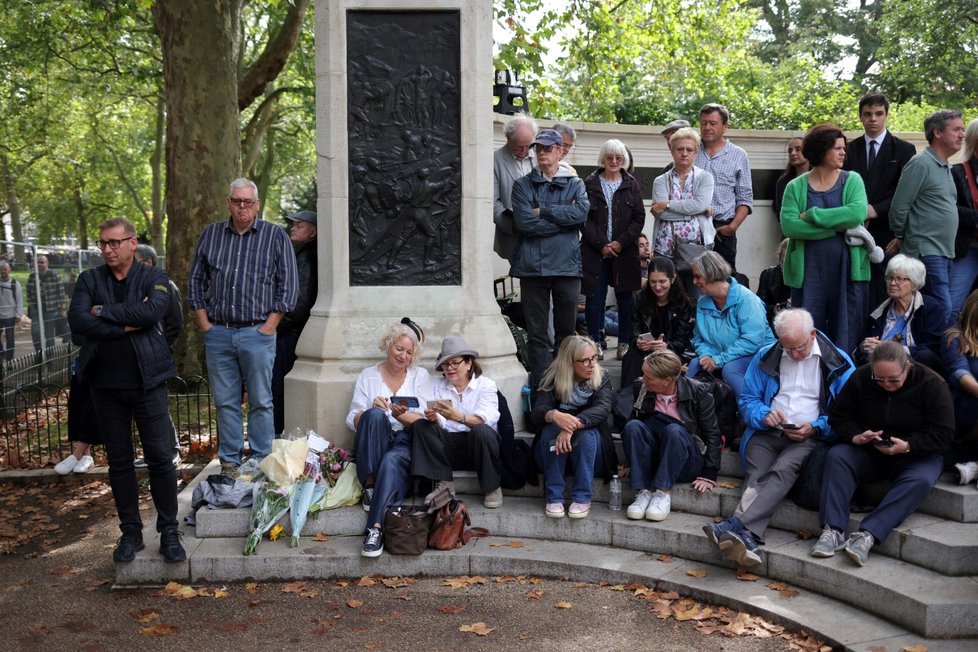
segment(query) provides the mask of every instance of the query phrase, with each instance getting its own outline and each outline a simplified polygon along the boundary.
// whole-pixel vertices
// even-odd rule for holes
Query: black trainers
[[[165,561],[169,563],[185,562],[187,558],[185,550],[182,545],[180,539],[182,534],[177,527],[171,527],[163,530],[160,537],[160,543],[159,552],[163,556]]]
[[[115,562],[130,562],[134,560],[136,553],[144,549],[144,545],[141,531],[131,533],[123,533],[118,542],[113,552],[113,558]]]
[[[372,527],[368,529],[361,552],[361,555],[365,557],[379,557],[383,552],[384,547],[383,540],[383,532],[381,528]]]
[[[363,489],[362,499],[361,503],[364,511],[369,512],[374,495],[374,487],[372,486]]]
[[[704,532],[713,544],[719,546],[720,544],[720,537],[726,532],[738,529],[730,519],[726,519],[718,523],[709,523],[702,528]]]

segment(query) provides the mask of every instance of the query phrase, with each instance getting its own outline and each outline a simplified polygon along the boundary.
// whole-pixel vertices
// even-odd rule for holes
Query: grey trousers
[[[815,445],[814,437],[795,443],[778,431],[757,431],[748,442],[746,453],[747,466],[744,492],[734,514],[755,537],[762,540],[771,517],[794,484],[802,467]]]

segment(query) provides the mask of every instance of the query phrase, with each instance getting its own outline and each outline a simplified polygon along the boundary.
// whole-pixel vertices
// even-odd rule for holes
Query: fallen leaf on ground
[[[345,588],[345,587],[349,586],[349,581],[344,580],[336,581],[336,585],[341,588]]]
[[[258,584],[254,582],[245,583],[244,587],[245,591],[253,595],[257,593]]]
[[[222,598],[226,598],[229,594],[229,592],[219,589],[215,589],[213,597],[218,599]]]
[[[413,596],[409,594],[400,594],[396,596],[395,595],[395,599],[399,599],[405,601],[409,601],[413,600]]]
[[[177,634],[180,628],[175,625],[163,623],[159,623],[149,627],[141,628],[139,634],[146,636],[168,636]]]
[[[346,603],[348,607],[353,608],[358,608],[363,605],[363,601],[355,599],[351,599],[346,602]]]
[[[674,557],[670,555],[666,554],[661,554],[657,556],[657,560],[664,563],[671,563],[674,561]]]
[[[382,583],[389,588],[395,588],[408,587],[414,585],[415,581],[413,578],[407,577],[394,577],[392,578],[387,578],[382,580]]]
[[[467,633],[473,633],[480,636],[488,636],[490,632],[494,631],[493,628],[489,628],[484,622],[478,622],[470,625],[462,625],[458,628],[460,632]]]
[[[591,584],[587,582],[575,582],[573,585],[574,588],[587,588],[591,586]]]
[[[357,581],[356,585],[360,587],[367,587],[372,586],[377,582],[369,576],[363,576]]]
[[[314,541],[325,542],[329,540],[329,536],[322,532],[317,532],[313,538]]]
[[[555,604],[554,607],[558,609],[569,609],[572,607],[572,603],[564,601],[562,601]]]
[[[297,582],[287,583],[282,589],[282,593],[301,593],[305,590],[306,582]]]
[[[160,616],[160,614],[154,610],[148,608],[132,611],[132,615],[139,623],[143,624],[157,620]]]
[[[767,587],[779,593],[781,597],[788,598],[794,597],[800,594],[799,591],[792,589],[786,584],[778,582],[768,583]]]
[[[50,569],[49,574],[57,576],[64,576],[68,575],[75,574],[86,571],[88,568],[80,567],[69,567],[63,566]]]
[[[443,586],[448,586],[452,588],[462,588],[476,584],[486,584],[487,580],[483,577],[479,576],[459,576],[461,577],[447,578],[443,581]]]
[[[660,592],[660,597],[664,600],[675,600],[680,598],[680,596],[677,592],[673,591]]]
[[[533,599],[539,599],[544,593],[544,589],[535,589],[530,591],[526,594],[528,598]]]
[[[707,576],[708,572],[704,569],[691,569],[687,571],[687,575],[700,578]]]
[[[650,611],[656,613],[659,619],[667,619],[672,617],[673,615],[670,601],[659,599],[650,607]]]
[[[458,614],[463,612],[467,609],[467,605],[455,606],[449,605],[445,605],[440,608],[441,612],[446,614],[453,615]]]
[[[798,538],[802,540],[808,540],[814,538],[814,534],[806,529],[802,529],[797,532]]]
[[[683,621],[690,620],[700,613],[700,609],[701,605],[691,600],[685,600],[680,603],[671,607],[674,613],[674,616],[677,621]]]
[[[738,568],[735,575],[738,580],[746,581],[750,581],[752,582],[758,580],[759,576],[752,574],[748,572],[742,568]]]
[[[744,633],[750,620],[749,614],[743,613],[738,613],[736,617],[720,630],[722,634],[729,636],[738,636]]]
[[[606,587],[612,590],[621,592],[625,590],[625,586],[620,584],[616,584],[618,585],[613,585]]]
[[[928,649],[926,645],[920,644],[916,644],[918,645],[902,646],[900,652],[927,652]]]
[[[86,592],[93,592],[99,587],[109,583],[111,581],[107,579],[101,580],[88,585],[85,589]]]
[[[221,624],[215,626],[215,630],[226,633],[238,633],[246,631],[248,627],[246,622],[229,622]]]
[[[163,594],[172,597],[179,599],[190,599],[198,596],[198,591],[192,588],[192,586],[186,585],[171,581],[163,588]]]
[[[652,597],[656,595],[655,589],[649,587],[641,586],[633,590],[633,595],[637,596],[646,597]]]
[[[725,480],[718,482],[718,487],[728,489],[733,489],[737,488],[741,486],[741,482],[736,482]]]

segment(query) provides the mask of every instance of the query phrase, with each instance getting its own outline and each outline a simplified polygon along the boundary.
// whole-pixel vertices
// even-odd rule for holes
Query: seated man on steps
[[[831,440],[833,436],[827,417],[829,407],[855,368],[849,356],[813,327],[812,316],[805,309],[788,309],[778,313],[773,322],[778,341],[761,349],[753,358],[746,373],[739,408],[747,427],[740,446],[741,461],[746,472],[743,495],[733,515],[725,520],[704,526],[704,531],[713,543],[718,545],[726,558],[748,567],[762,563],[763,555],[760,549],[770,518],[795,482],[803,465],[815,446],[816,439]]]

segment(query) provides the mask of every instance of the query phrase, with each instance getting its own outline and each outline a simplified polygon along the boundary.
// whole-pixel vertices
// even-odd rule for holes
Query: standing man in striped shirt
[[[295,254],[285,229],[258,218],[259,206],[257,185],[247,179],[238,179],[231,183],[228,201],[230,219],[206,225],[201,235],[190,271],[188,300],[203,334],[209,380],[218,412],[219,456],[223,475],[234,476],[241,461],[244,440],[241,401],[243,384],[248,393],[248,438],[252,456],[259,460],[270,454],[274,431],[271,379],[276,347],[276,329],[284,314],[294,309],[298,292]]]

